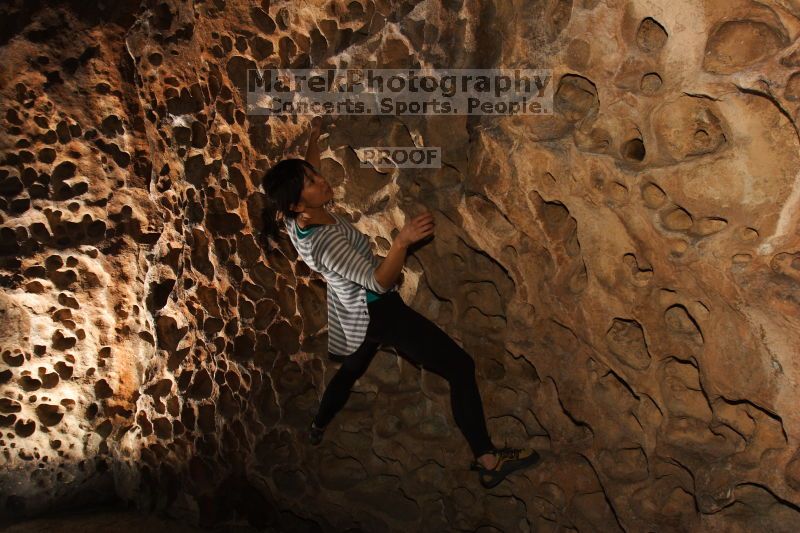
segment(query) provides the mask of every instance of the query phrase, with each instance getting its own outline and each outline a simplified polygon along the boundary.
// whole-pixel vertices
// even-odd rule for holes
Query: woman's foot
[[[498,461],[498,456],[494,453],[490,452],[478,457],[477,462],[485,468],[489,469],[493,469],[496,465]]]
[[[322,440],[325,429],[324,427],[320,428],[316,426],[313,420],[309,428],[308,438],[310,443],[314,446],[316,446],[320,444]]]
[[[473,463],[471,469],[479,471],[479,479],[482,485],[486,488],[491,488],[499,484],[506,476],[515,471],[527,468],[538,464],[541,458],[539,454],[534,450],[529,448],[502,448],[500,449],[495,449],[489,454],[485,454],[480,457]]]

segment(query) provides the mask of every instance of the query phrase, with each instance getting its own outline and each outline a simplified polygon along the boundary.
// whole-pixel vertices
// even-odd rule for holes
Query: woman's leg
[[[320,403],[319,409],[314,419],[314,425],[319,428],[324,428],[342,408],[346,403],[350,395],[351,389],[357,379],[361,377],[368,367],[377,351],[379,344],[366,339],[357,351],[345,357],[340,367],[327,386]]]
[[[484,411],[475,376],[474,360],[460,346],[435,324],[406,305],[396,291],[388,294],[370,306],[371,320],[367,335],[368,340],[394,345],[400,354],[448,380],[450,386],[451,406],[455,422],[466,438],[475,457],[479,457],[494,448],[486,426]]]

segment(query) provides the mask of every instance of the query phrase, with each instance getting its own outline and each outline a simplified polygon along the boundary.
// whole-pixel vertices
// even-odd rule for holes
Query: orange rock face
[[[474,530],[486,524],[503,531],[800,531],[800,130],[800,7],[793,1],[620,2],[588,0],[497,2],[486,0],[255,2],[150,0],[143,2],[8,2],[0,8],[0,285],[0,513],[12,518],[116,497],[202,524],[245,521],[292,531],[315,523],[334,530]],[[514,476],[487,494],[467,467],[471,456],[451,416],[447,383],[383,348],[316,449],[306,444],[304,432],[337,365],[326,358],[325,283],[301,261],[286,238],[269,254],[260,246],[262,174],[282,157],[303,156],[309,117],[248,115],[244,96],[248,68],[419,67],[457,68],[523,67],[552,69],[554,114],[545,116],[336,116],[324,130],[322,172],[335,187],[335,207],[374,239],[376,253],[385,254],[397,229],[424,206],[436,213],[437,236],[408,259],[401,291],[405,301],[442,327],[473,356],[494,444],[537,447],[545,457],[540,467]],[[442,148],[442,169],[379,171],[361,167],[355,147],[412,145]]]

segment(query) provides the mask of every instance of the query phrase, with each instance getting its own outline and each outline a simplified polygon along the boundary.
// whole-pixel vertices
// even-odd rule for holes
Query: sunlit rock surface
[[[797,531],[800,527],[800,155],[797,123],[800,98],[800,4],[793,0],[673,2],[573,0],[531,2],[490,0],[247,2],[242,0],[74,2],[11,1],[0,6],[2,59],[0,66],[0,317],[0,506],[8,519],[115,498],[195,524],[246,523],[292,530],[474,530],[481,526],[507,531]],[[474,357],[494,443],[543,449],[543,464],[486,492],[468,469],[469,450],[452,419],[446,382],[397,358],[390,348],[380,353],[317,449],[306,445],[303,433],[336,366],[325,357],[325,287],[283,239],[279,250],[266,256],[259,243],[262,173],[283,156],[303,156],[309,117],[248,116],[243,98],[248,67],[406,67],[454,68],[526,67],[552,69],[556,112],[550,116],[491,117],[337,116],[323,141],[322,171],[336,187],[336,209],[373,237],[377,254],[385,254],[395,231],[425,206],[436,214],[437,237],[409,257],[401,292],[406,301],[453,336]],[[389,172],[359,168],[358,146],[441,146],[443,168]]]

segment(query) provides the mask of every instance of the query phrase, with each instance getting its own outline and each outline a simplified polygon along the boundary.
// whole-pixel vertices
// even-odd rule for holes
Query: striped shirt
[[[297,236],[301,239],[306,238],[308,235],[312,234],[317,227],[324,226],[324,224],[314,224],[310,225],[305,228],[300,228],[299,225],[295,224]],[[369,303],[376,300],[382,297],[382,294],[374,292],[368,288],[366,291],[367,295],[366,299],[368,304]]]
[[[320,225],[311,232],[300,230],[294,219],[286,218],[285,222],[288,234],[300,257],[311,269],[321,274],[327,283],[328,339],[328,351],[336,355],[351,355],[363,343],[369,322],[368,291],[379,295],[396,289],[396,284],[387,290],[377,283],[373,274],[382,261],[372,253],[368,237],[358,230],[344,217],[331,213],[337,223]]]

